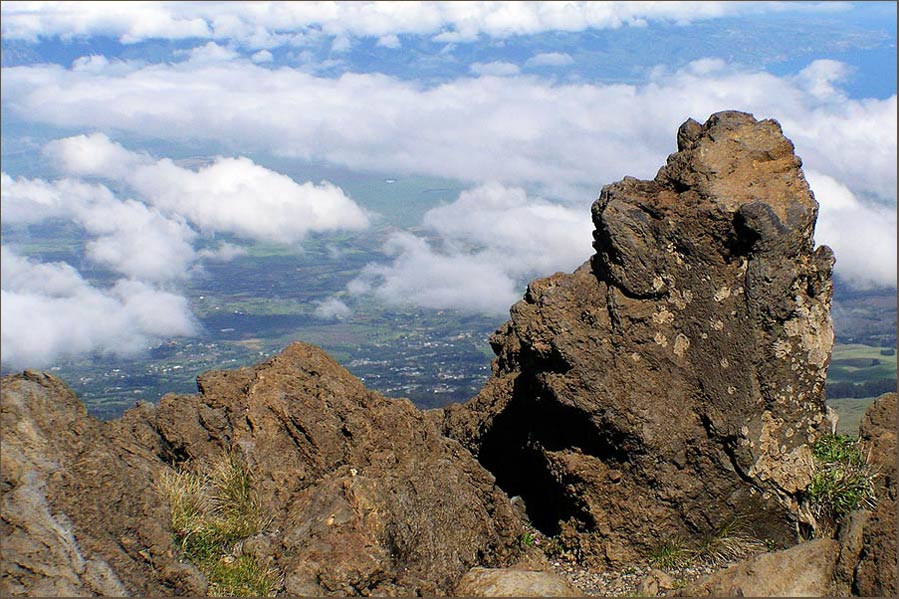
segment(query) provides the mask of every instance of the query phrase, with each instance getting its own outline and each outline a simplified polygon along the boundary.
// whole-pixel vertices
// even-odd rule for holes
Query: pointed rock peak
[[[801,162],[777,123],[740,112],[720,112],[702,124],[688,119],[677,132],[678,148],[653,180],[626,179],[605,186],[593,207],[595,257],[571,274],[559,274],[530,284],[527,295],[511,309],[511,318],[490,341],[497,352],[493,378],[468,406],[447,410],[446,429],[471,447],[510,495],[520,495],[536,524],[579,545],[585,554],[602,555],[611,563],[643,558],[668,539],[700,537],[738,519],[759,537],[788,541],[794,533],[798,500],[809,481],[809,446],[823,430],[825,374],[833,338],[830,315],[832,251],[812,245],[817,206],[801,172]]]
[[[691,118],[682,124],[677,133],[678,152],[669,156],[667,163],[657,174],[656,181],[680,193],[692,191],[701,197],[712,199],[732,211],[739,209],[743,204],[761,201],[767,204],[779,219],[790,226],[806,226],[816,218],[817,206],[801,173],[802,161],[795,155],[793,143],[785,137],[778,122],[771,119],[758,121],[751,114],[735,111],[727,111],[714,114],[702,125]]]

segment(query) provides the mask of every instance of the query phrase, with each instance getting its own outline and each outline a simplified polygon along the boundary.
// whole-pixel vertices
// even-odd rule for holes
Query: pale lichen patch
[[[690,341],[688,337],[682,333],[679,333],[676,338],[674,344],[673,351],[677,356],[682,357],[686,352],[690,345]]]
[[[652,315],[652,318],[655,323],[662,325],[669,324],[674,321],[674,314],[666,309],[664,306],[660,310]]]

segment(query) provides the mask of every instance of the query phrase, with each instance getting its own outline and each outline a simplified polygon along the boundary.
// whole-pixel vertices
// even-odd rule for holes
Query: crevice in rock
[[[509,496],[520,496],[524,501],[528,516],[535,527],[546,535],[555,535],[560,531],[559,524],[572,518],[589,522],[590,517],[578,504],[567,488],[567,482],[554,473],[546,453],[568,452],[588,455],[617,467],[632,459],[634,453],[640,451],[636,441],[610,427],[598,428],[588,415],[578,408],[539,400],[539,385],[534,381],[524,381],[521,377],[516,383],[513,399],[504,411],[496,417],[490,430],[483,438],[478,458],[482,465],[496,477],[497,483]]]

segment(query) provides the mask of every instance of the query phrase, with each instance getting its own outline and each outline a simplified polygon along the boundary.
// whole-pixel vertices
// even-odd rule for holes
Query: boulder
[[[676,586],[674,579],[667,573],[662,570],[654,568],[642,579],[638,588],[638,595],[645,597],[653,597],[672,589]]]
[[[678,149],[650,182],[629,178],[605,187],[592,208],[596,254],[572,274],[558,274],[531,282],[523,299],[511,307],[511,319],[493,335],[493,375],[479,395],[466,404],[448,407],[432,415],[447,434],[465,444],[510,495],[521,495],[534,524],[549,534],[560,533],[583,552],[615,565],[642,559],[670,538],[698,538],[739,521],[753,534],[785,545],[794,541],[797,499],[810,480],[810,444],[825,430],[824,381],[833,339],[830,315],[832,252],[812,242],[818,206],[801,172],[801,163],[777,122],[737,112],[713,114],[703,126],[689,119],[678,131]]]
[[[761,554],[698,580],[677,592],[678,596],[696,597],[701,596],[794,597],[820,597],[829,595],[835,564],[839,550],[839,542],[829,539],[819,539],[796,545],[786,550]]]
[[[583,597],[583,593],[569,585],[564,579],[551,572],[514,569],[491,569],[478,567],[471,570],[463,576],[453,594],[460,597]]]

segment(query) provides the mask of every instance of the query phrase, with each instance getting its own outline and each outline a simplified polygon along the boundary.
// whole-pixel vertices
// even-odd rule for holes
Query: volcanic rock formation
[[[472,566],[506,567],[519,552],[520,523],[507,497],[495,486],[492,478],[458,443],[441,436],[429,419],[406,400],[392,400],[370,391],[318,348],[296,343],[267,363],[235,371],[207,373],[199,378],[199,395],[164,397],[157,408],[145,403],[114,422],[101,422],[89,416],[74,394],[54,376],[31,372],[4,378],[2,390],[2,579],[0,595],[205,595],[207,583],[194,567],[181,561],[166,502],[156,489],[163,473],[184,462],[209,463],[226,451],[237,451],[249,467],[265,513],[271,517],[270,533],[255,541],[253,550],[280,574],[287,594],[309,596],[376,594],[404,595],[448,593]]]
[[[800,169],[801,163],[777,122],[738,112],[715,113],[704,125],[688,119],[677,132],[678,149],[650,182],[629,178],[605,187],[592,208],[596,254],[572,274],[558,274],[531,282],[524,298],[511,308],[511,318],[491,339],[496,357],[492,377],[477,398],[434,415],[448,435],[466,444],[510,495],[521,495],[534,522],[548,532],[560,531],[585,554],[620,563],[644,557],[667,539],[697,537],[738,522],[760,537],[787,544],[794,537],[798,494],[809,484],[810,443],[821,433],[824,414],[824,381],[833,339],[830,317],[832,250],[812,243],[817,205]]]

